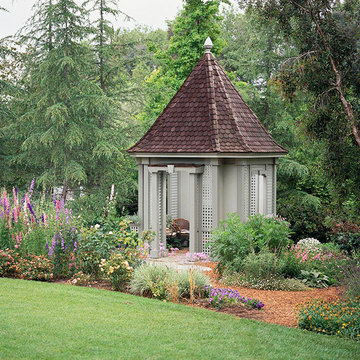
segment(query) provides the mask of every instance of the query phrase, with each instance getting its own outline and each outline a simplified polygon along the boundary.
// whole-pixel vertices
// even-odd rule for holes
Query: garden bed
[[[187,306],[196,307],[229,314],[234,315],[240,318],[246,318],[289,327],[297,327],[296,308],[298,304],[303,303],[309,300],[317,299],[332,300],[337,298],[342,294],[342,289],[338,287],[332,287],[325,289],[315,289],[304,291],[287,291],[261,290],[251,289],[243,287],[225,286],[218,280],[218,276],[212,271],[211,273],[207,272],[205,273],[212,278],[212,286],[217,287],[227,287],[238,291],[243,296],[250,298],[255,298],[261,300],[265,305],[260,311],[255,309],[248,308],[244,306],[230,306],[219,308],[215,308],[210,305],[208,299],[195,299],[193,303],[186,299],[181,299],[180,303]],[[86,287],[90,287],[105,290],[113,290],[110,281],[100,280],[98,281],[93,281]],[[207,267],[214,268],[215,263],[206,263]],[[55,283],[67,284],[67,280],[60,280]]]
[[[332,287],[324,289],[314,289],[303,291],[284,291],[251,289],[246,287],[227,286],[221,283],[218,275],[214,270],[217,264],[214,261],[201,264],[212,269],[213,270],[205,273],[211,278],[212,285],[218,287],[227,287],[236,290],[245,297],[260,299],[266,305],[261,311],[257,311],[246,309],[230,308],[222,309],[222,311],[244,318],[250,318],[270,323],[291,327],[297,327],[296,306],[301,303],[318,298],[326,300],[330,300],[338,298],[342,294],[343,289],[339,287]]]

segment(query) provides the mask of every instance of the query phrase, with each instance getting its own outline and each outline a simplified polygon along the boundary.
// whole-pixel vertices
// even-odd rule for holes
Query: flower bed
[[[360,297],[356,297],[358,298],[333,301],[315,300],[299,306],[298,323],[299,327],[307,330],[331,335],[335,335],[360,340]]]

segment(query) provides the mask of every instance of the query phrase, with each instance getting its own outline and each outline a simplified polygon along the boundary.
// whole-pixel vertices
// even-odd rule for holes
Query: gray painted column
[[[161,241],[166,247],[166,178],[163,172],[155,169],[149,168],[149,171],[151,171],[151,183],[152,203],[150,204],[151,208],[150,224],[151,230],[155,232],[155,238],[151,245],[150,257],[155,258],[162,256],[167,256],[167,251],[160,252],[160,245]]]
[[[166,181],[166,172],[160,172],[159,176],[160,176],[161,185],[159,191],[160,189],[160,195],[159,193],[161,203],[161,207],[159,215],[160,219],[159,220],[160,227],[159,231],[160,235],[160,240],[165,248],[166,249]],[[168,251],[166,250],[165,251],[164,256],[167,255]]]
[[[150,185],[150,175],[148,165],[148,159],[143,159],[143,174],[144,178],[143,183],[144,188],[143,195],[143,201],[144,199],[143,208],[143,218],[141,221],[143,226],[143,230],[148,230],[150,227]]]
[[[217,227],[219,223],[220,208],[219,189],[220,178],[219,169],[219,160],[217,159],[211,159],[212,179],[211,189],[212,205],[213,216],[212,227],[213,229]]]
[[[159,174],[156,172],[152,172],[151,177],[150,190],[153,195],[153,200],[150,206],[150,214],[151,212],[150,221],[150,226],[151,230],[155,232],[155,238],[150,245],[151,248],[150,255],[153,259],[159,257],[160,244],[159,231],[159,203],[158,199],[159,195],[158,193],[159,185]]]
[[[249,215],[250,199],[250,169],[249,165],[246,160],[239,160],[237,163],[237,211],[239,215],[241,221],[245,221]]]
[[[144,228],[144,165],[140,164],[138,164],[138,215],[140,219],[139,230],[139,235],[143,232]]]
[[[273,214],[276,215],[276,210],[277,192],[277,171],[278,158],[274,158],[273,173]]]
[[[189,219],[190,225],[189,244],[189,248],[191,255],[195,252],[199,252],[199,224],[198,217],[199,209],[198,188],[197,190],[198,175],[195,173],[189,173],[190,179],[189,196],[191,205],[189,211],[190,209],[190,215]]]

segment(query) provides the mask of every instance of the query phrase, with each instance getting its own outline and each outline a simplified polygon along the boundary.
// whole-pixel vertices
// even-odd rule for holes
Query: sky
[[[114,27],[127,27],[132,28],[137,25],[144,25],[149,26],[155,29],[160,28],[166,31],[166,20],[173,20],[178,12],[182,7],[183,1],[181,0],[119,0],[118,4],[119,9],[128,15],[135,19],[135,21],[125,22],[121,16],[117,21],[113,21]],[[0,38],[13,34],[23,26],[32,13],[31,9],[33,5],[37,0],[0,0],[0,7],[4,7],[10,12],[0,12]]]

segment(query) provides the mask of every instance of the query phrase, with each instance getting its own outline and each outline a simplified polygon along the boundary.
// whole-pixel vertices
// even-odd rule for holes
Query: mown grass
[[[262,359],[359,359],[360,346],[358,342],[331,337],[245,319],[239,319],[229,315],[109,291],[65,285],[6,279],[0,279],[0,359]]]

